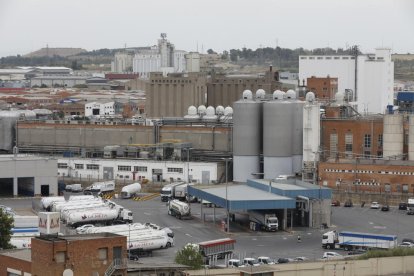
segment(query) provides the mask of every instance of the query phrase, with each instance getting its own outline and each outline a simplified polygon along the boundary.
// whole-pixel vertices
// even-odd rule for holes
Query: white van
[[[228,267],[245,267],[244,263],[243,265],[242,262],[240,260],[236,259],[230,259],[228,262]]]

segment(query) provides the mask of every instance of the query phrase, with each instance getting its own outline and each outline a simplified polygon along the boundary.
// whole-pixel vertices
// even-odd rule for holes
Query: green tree
[[[13,217],[5,212],[4,211],[4,210],[0,208],[0,249],[8,249],[15,248],[10,243],[10,239],[12,234],[11,229],[13,227],[14,221]]]
[[[203,264],[203,258],[201,254],[198,249],[198,246],[193,244],[188,244],[176,253],[175,262],[179,264],[186,265],[196,270],[202,268]]]

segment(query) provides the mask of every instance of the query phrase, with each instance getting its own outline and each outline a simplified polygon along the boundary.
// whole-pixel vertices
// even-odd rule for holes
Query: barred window
[[[383,146],[383,134],[379,134],[378,137],[378,148],[382,148]]]
[[[75,169],[84,169],[84,164],[75,164]]]
[[[57,164],[58,168],[64,169],[68,168],[68,164],[66,163],[59,163]]]
[[[99,165],[93,164],[87,164],[87,170],[99,170]]]
[[[332,133],[331,135],[330,133],[330,156],[331,158],[335,158],[337,153],[337,148],[338,138],[336,133]]]
[[[353,135],[352,133],[348,133],[346,134],[345,135],[345,147],[346,157],[348,158],[352,158],[353,148]]]
[[[118,171],[129,171],[130,173],[131,169],[131,166],[118,166]]]
[[[168,168],[168,172],[173,173],[178,173],[182,174],[183,173],[183,169],[181,168]]]
[[[364,147],[367,148],[371,148],[371,135],[369,134],[365,134],[364,139]]]
[[[147,172],[147,167],[145,166],[134,166],[134,171],[139,172]]]

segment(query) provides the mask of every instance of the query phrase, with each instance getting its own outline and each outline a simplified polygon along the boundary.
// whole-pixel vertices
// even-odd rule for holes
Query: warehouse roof
[[[228,185],[227,190],[225,185],[214,186],[213,188],[197,188],[190,186],[188,190],[189,194],[211,202],[219,206],[226,207],[226,189],[227,191],[227,198],[229,206],[229,210],[239,210],[262,209],[276,209],[295,208],[296,204],[295,199],[267,192],[243,184],[241,185]]]

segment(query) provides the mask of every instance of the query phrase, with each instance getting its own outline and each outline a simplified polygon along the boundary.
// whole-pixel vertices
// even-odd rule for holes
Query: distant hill
[[[41,49],[30,53],[23,56],[24,57],[30,57],[28,58],[37,57],[49,57],[58,56],[65,57],[72,56],[87,52],[85,49],[79,48],[41,48]]]

